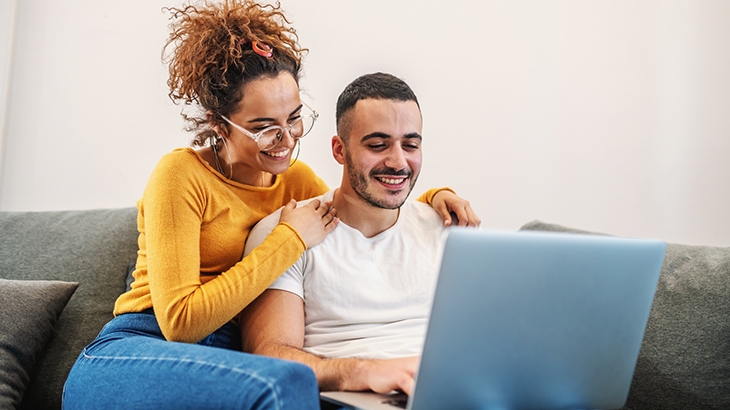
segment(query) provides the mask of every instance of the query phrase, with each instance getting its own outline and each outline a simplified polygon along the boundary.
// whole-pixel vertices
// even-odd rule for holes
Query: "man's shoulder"
[[[430,205],[417,201],[408,200],[401,207],[400,218],[404,227],[418,235],[425,235],[430,237],[432,235],[439,236],[446,229],[441,218],[435,210]]]
[[[322,195],[321,195],[311,198],[303,200],[297,202],[297,207],[306,205],[307,204],[316,199],[316,200],[325,201],[330,201],[333,199],[334,191],[335,190],[331,190]]]
[[[256,224],[252,230],[252,233],[259,233],[263,231],[266,234],[270,233],[278,224],[282,211],[283,207],[281,207],[275,211],[262,219]],[[297,207],[303,206],[316,199],[323,200],[329,197],[331,198],[332,191],[322,195],[297,202]]]
[[[251,231],[252,234],[260,232],[264,232],[266,234],[270,233],[273,229],[278,223],[283,207],[281,207],[272,213],[266,216],[259,221],[254,226]]]
[[[409,217],[428,222],[440,222],[441,218],[431,205],[415,200],[407,200],[401,207],[401,215],[405,215]]]

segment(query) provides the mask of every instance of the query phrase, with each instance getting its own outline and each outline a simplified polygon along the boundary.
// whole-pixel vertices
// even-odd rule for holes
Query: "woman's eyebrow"
[[[300,104],[296,109],[289,114],[290,117],[297,113],[298,112],[303,108],[303,104]]]
[[[274,122],[275,120],[274,118],[266,117],[260,117],[248,121],[247,123],[269,122]],[[290,113],[289,116],[290,117],[297,113],[298,112],[303,108],[303,104],[300,104],[297,108]]]

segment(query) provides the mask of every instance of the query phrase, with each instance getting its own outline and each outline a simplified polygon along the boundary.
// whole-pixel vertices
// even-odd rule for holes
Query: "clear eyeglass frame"
[[[233,122],[225,116],[221,114],[221,116],[226,122],[245,135],[253,139],[261,151],[268,151],[274,148],[280,143],[283,138],[285,129],[296,142],[305,136],[310,132],[319,116],[318,112],[302,101],[303,107],[306,107],[312,114],[301,115],[295,120],[284,127],[277,125],[270,126],[256,133],[254,133]]]

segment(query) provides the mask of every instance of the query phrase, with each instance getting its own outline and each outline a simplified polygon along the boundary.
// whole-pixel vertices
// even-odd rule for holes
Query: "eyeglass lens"
[[[297,139],[301,138],[307,134],[313,127],[315,120],[314,116],[308,114],[307,116],[301,117],[291,124],[287,128],[277,127],[272,127],[272,129],[266,131],[258,138],[258,145],[260,149],[265,150],[274,148],[283,138],[284,129],[288,129],[292,138]]]

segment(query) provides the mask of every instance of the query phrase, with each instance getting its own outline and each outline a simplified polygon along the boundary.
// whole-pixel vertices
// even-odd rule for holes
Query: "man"
[[[360,77],[347,86],[338,99],[336,115],[338,133],[331,141],[333,157],[344,166],[341,187],[324,195],[322,201],[332,200],[341,223],[319,246],[308,249],[301,259],[241,314],[241,327],[245,351],[298,361],[313,367],[321,390],[371,390],[384,393],[397,389],[411,394],[424,337],[446,232],[441,220],[434,210],[426,204],[406,200],[418,177],[422,162],[422,118],[416,96],[405,82],[389,74],[377,73]],[[279,221],[278,213],[261,220],[251,233],[246,245],[247,251],[258,245]],[[471,225],[479,225],[478,217],[470,213]]]

